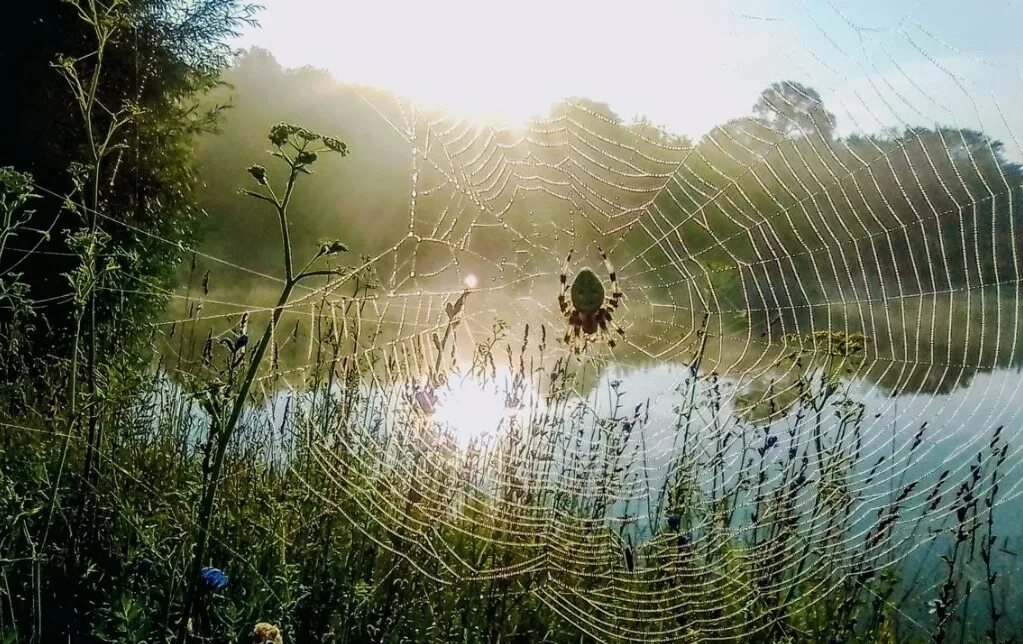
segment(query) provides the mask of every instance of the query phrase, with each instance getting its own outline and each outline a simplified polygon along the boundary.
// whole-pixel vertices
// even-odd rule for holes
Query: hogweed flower
[[[307,129],[307,128],[300,127],[296,129],[296,134],[301,138],[306,141],[312,142],[317,140],[321,138],[319,134]]]
[[[268,138],[272,144],[278,147],[283,146],[287,141],[290,136],[296,132],[298,128],[296,126],[282,122],[272,126],[269,131]]]
[[[209,590],[216,591],[221,590],[227,587],[229,583],[229,576],[219,569],[212,567],[204,567],[200,572],[200,580],[204,586]]]

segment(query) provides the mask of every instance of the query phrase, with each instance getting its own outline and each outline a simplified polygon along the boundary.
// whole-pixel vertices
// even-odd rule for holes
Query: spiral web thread
[[[826,603],[838,589],[859,588],[923,633],[925,615],[874,594],[879,573],[954,531],[959,509],[1012,502],[1019,493],[1018,379],[998,376],[1017,363],[1019,263],[1016,234],[1020,179],[997,164],[990,140],[971,140],[954,128],[911,132],[895,112],[876,118],[899,129],[886,139],[838,137],[822,130],[817,121],[737,119],[693,142],[642,123],[626,128],[586,101],[572,101],[524,127],[498,128],[428,112],[405,100],[365,99],[409,146],[408,234],[360,264],[379,283],[375,291],[350,296],[351,278],[300,292],[288,309],[311,324],[308,359],[314,361],[313,337],[360,338],[344,359],[358,394],[338,394],[340,411],[306,443],[316,472],[305,476],[326,510],[343,513],[364,536],[408,563],[409,575],[436,584],[492,583],[539,600],[561,626],[606,641],[742,640],[764,632],[786,635],[780,616]],[[584,258],[569,266],[569,278],[587,262],[601,275],[595,242],[607,249],[627,297],[615,317],[628,334],[612,353],[598,338],[577,358],[560,341],[566,325],[556,305],[560,267],[570,247]],[[437,424],[415,394],[450,387],[465,369],[498,384],[511,411],[488,436],[459,446],[452,429]],[[903,72],[905,91],[880,80],[862,111],[898,102],[917,114],[948,111]],[[900,37],[933,66],[955,50],[908,17],[876,38]],[[629,393],[615,375],[671,364],[668,376]],[[855,56],[831,36],[834,50],[786,52],[822,64],[830,55]],[[459,313],[447,315],[469,273],[481,278]],[[318,404],[291,408],[293,427]],[[222,301],[236,308],[222,317],[259,309]],[[938,594],[934,583],[917,591],[925,599]],[[451,345],[437,341],[455,321]],[[981,100],[955,79],[973,106]],[[869,59],[858,66],[869,76],[877,69]],[[307,364],[289,373],[310,378]]]

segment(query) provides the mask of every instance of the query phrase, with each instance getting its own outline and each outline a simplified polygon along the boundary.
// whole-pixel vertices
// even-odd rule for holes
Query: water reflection
[[[493,437],[508,422],[522,417],[526,410],[538,402],[536,392],[530,387],[525,387],[516,392],[513,387],[513,377],[507,368],[497,370],[496,378],[488,378],[475,374],[462,372],[450,375],[445,383],[436,393],[435,411],[432,415],[435,422],[449,429],[459,445],[464,447],[472,440],[483,440]]]

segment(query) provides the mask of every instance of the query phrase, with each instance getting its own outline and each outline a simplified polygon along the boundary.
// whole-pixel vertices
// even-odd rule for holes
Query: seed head
[[[283,638],[279,628],[272,624],[265,622],[261,622],[256,624],[252,633],[252,644],[283,644]]]
[[[250,175],[260,186],[267,186],[267,173],[265,168],[260,165],[253,165],[246,169]]]
[[[322,138],[323,143],[328,149],[341,155],[342,156],[346,156],[348,152],[347,144],[333,137],[328,137],[326,136]]]
[[[321,243],[319,255],[323,256],[340,254],[349,251],[349,247],[343,242],[339,240],[331,240],[326,242]]]

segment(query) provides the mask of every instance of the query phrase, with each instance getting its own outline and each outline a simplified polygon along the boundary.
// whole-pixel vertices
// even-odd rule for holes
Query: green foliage
[[[577,367],[531,346],[527,327],[517,356],[505,321],[469,339],[472,375],[495,385],[500,367],[512,375],[505,392],[509,410],[522,405],[525,383],[535,383],[547,412],[524,421],[511,414],[499,443],[461,448],[429,417],[455,360],[456,334],[473,302],[468,289],[436,311],[437,327],[379,358],[361,350],[378,331],[364,310],[380,282],[372,267],[375,254],[422,232],[408,222],[408,142],[381,125],[356,92],[310,69],[287,73],[261,52],[249,52],[230,73],[242,104],[222,139],[201,140],[210,178],[203,197],[216,208],[207,248],[279,278],[275,303],[216,329],[196,319],[210,299],[208,272],[194,291],[189,270],[188,320],[167,333],[178,344],[151,368],[138,350],[165,300],[153,296],[172,280],[179,244],[192,240],[197,179],[192,167],[191,137],[210,131],[227,90],[217,87],[210,106],[194,102],[226,59],[221,40],[252,8],[235,1],[122,0],[105,4],[84,1],[68,4],[83,15],[105,56],[81,57],[80,30],[55,62],[80,113],[77,125],[61,120],[60,134],[74,152],[57,157],[71,197],[46,207],[71,224],[57,242],[73,261],[47,269],[61,284],[62,309],[46,315],[54,335],[72,347],[53,359],[50,390],[0,420],[0,636],[15,641],[238,641],[269,620],[294,642],[571,641],[595,637],[589,614],[604,609],[618,628],[694,641],[896,641],[910,609],[894,595],[899,575],[879,572],[922,536],[944,491],[941,476],[920,516],[905,516],[916,482],[898,483],[876,515],[857,489],[865,405],[854,398],[848,372],[880,338],[834,330],[781,338],[787,350],[773,366],[790,380],[748,390],[735,407],[734,431],[717,424],[730,414],[724,379],[701,367],[705,343],[694,360],[670,429],[681,439],[659,489],[646,494],[648,525],[639,528],[625,494],[650,414],[621,408],[618,382],[607,414],[579,404]],[[723,203],[750,203],[756,213],[792,213],[773,233],[783,246],[803,248],[816,216],[798,207],[810,194],[783,189],[858,160],[905,150],[873,199],[899,204],[891,220],[860,223],[858,234],[873,236],[900,223],[919,203],[895,199],[897,174],[938,148],[952,152],[921,180],[941,209],[1012,167],[980,133],[945,129],[908,131],[896,138],[833,139],[834,119],[812,89],[786,81],[763,92],[754,117],[726,123],[696,144],[643,121],[626,124],[604,104],[583,98],[564,101],[550,111],[641,157],[646,145],[672,146],[672,160],[695,159],[687,179],[728,197],[702,207],[659,198],[655,206],[703,258],[690,262],[697,295],[769,335],[776,323],[749,317],[750,310],[774,310],[743,281],[743,267],[760,260]],[[978,552],[988,585],[990,632],[1012,627],[996,609],[991,517],[1007,447],[992,439],[987,460],[970,467],[970,482],[954,492],[955,517],[933,606],[937,641],[971,616],[963,570],[974,561],[971,536],[985,530]],[[12,360],[25,353],[37,317],[35,284],[9,269],[8,240],[46,233],[32,225],[33,178],[0,169],[2,336]],[[279,352],[299,334],[282,324],[296,286],[313,280],[344,296],[310,302],[309,364],[298,387],[284,394]],[[348,143],[278,118],[328,126],[343,106],[356,154],[347,173],[339,171]],[[1010,267],[1008,252],[983,239],[954,241],[976,249],[983,274],[991,279]],[[572,299],[584,311],[605,294],[595,273],[583,269],[573,284]],[[787,154],[817,160],[786,177],[750,175],[758,157],[782,166]],[[89,360],[90,397],[77,396],[79,341],[91,339],[99,360]],[[777,306],[793,311],[843,285],[834,275]],[[494,234],[471,249],[487,264],[498,264],[509,234],[496,225]],[[564,204],[531,194],[506,215],[517,226],[533,221],[530,212]],[[200,588],[198,571],[209,564],[228,571],[231,584],[216,592]],[[960,270],[940,276],[929,263],[914,285],[954,287]],[[267,143],[250,135],[256,125],[269,134],[271,164],[247,165]],[[857,284],[889,276],[895,265],[858,267]],[[1006,217],[994,201],[975,210],[979,227]],[[895,253],[928,244],[922,229],[892,243]],[[826,214],[833,221],[856,221],[859,206],[839,204]],[[807,252],[779,271],[814,272],[813,254]],[[559,161],[539,143],[532,152],[547,172]],[[402,362],[419,365],[417,382],[401,382]],[[261,407],[284,401],[282,420],[261,415]],[[231,196],[244,167],[254,186]],[[964,237],[950,219],[936,217],[939,230]],[[334,263],[353,249],[365,253],[348,267]],[[93,304],[100,324],[81,332]],[[295,186],[315,170],[332,178]],[[619,252],[646,252],[629,238]],[[202,344],[201,358],[189,361],[191,343]],[[555,231],[551,218],[535,222],[541,231]],[[972,490],[983,480],[991,483],[983,498]],[[3,361],[7,376],[26,367]],[[650,272],[681,268],[669,260]],[[230,280],[246,295],[252,283]],[[635,597],[660,597],[654,608]],[[82,409],[93,421],[85,437]]]
[[[38,243],[47,238],[47,232],[30,227],[33,212],[25,207],[32,201],[38,198],[33,189],[31,176],[17,172],[10,168],[0,168],[0,266],[9,267],[0,272],[0,375],[8,382],[16,381],[27,368],[27,358],[31,349],[30,341],[35,328],[36,311],[29,293],[29,287],[24,280],[24,274],[16,269],[25,255],[12,257],[11,247],[13,243],[23,240],[27,243]]]
[[[347,250],[343,243],[336,241],[322,245],[301,270],[296,271],[294,261],[295,254],[290,235],[289,211],[299,176],[313,173],[311,168],[323,151],[345,156],[348,152],[345,144],[302,127],[284,123],[271,126],[268,137],[274,148],[270,154],[284,162],[289,170],[285,184],[276,191],[261,166],[249,166],[249,173],[260,187],[258,191],[243,189],[240,193],[271,205],[277,217],[283,254],[283,265],[280,271],[283,285],[268,322],[246,365],[245,352],[248,345],[248,314],[243,314],[236,337],[226,343],[231,353],[226,365],[214,381],[215,385],[207,390],[207,410],[211,415],[204,464],[205,476],[194,539],[195,543],[183,610],[179,622],[178,637],[185,637],[193,616],[199,590],[199,572],[205,559],[211,524],[226,456],[245,406],[249,403],[249,391],[264,367],[264,355],[271,344],[276,345],[276,334],[281,317],[288,306],[293,289],[303,281],[313,277],[336,277],[342,272],[334,268],[313,268],[321,259]]]
[[[159,641],[176,638],[170,629],[188,583],[196,502],[213,479],[221,482],[204,563],[228,571],[232,582],[223,592],[199,594],[191,623],[191,634],[215,641],[239,641],[258,621],[279,624],[287,641],[578,641],[580,621],[551,608],[549,588],[569,587],[580,593],[615,593],[608,577],[628,586],[617,616],[640,628],[677,628],[692,640],[756,641],[890,641],[906,610],[875,570],[908,535],[894,536],[883,519],[865,534],[850,518],[861,499],[851,495],[856,436],[863,414],[823,432],[820,481],[801,481],[800,458],[789,457],[767,486],[757,480],[755,465],[736,481],[718,474],[729,434],[711,435],[704,446],[686,442],[644,539],[633,536],[614,504],[629,451],[643,431],[642,414],[572,412],[568,362],[541,357],[545,408],[558,412],[511,428],[500,460],[484,460],[476,446],[459,449],[406,400],[401,388],[376,389],[372,368],[348,373],[357,385],[336,388],[329,379],[311,380],[308,391],[293,393],[283,420],[286,437],[249,407],[217,473],[210,472],[202,432],[208,419],[199,400],[181,395],[162,372],[155,387],[104,413],[105,436],[118,436],[102,449],[113,465],[93,495],[94,513],[82,513],[81,480],[73,475],[59,485],[61,505],[48,528],[47,514],[63,442],[39,425],[0,426],[4,458],[0,463],[0,555],[3,559],[0,633],[84,641]],[[814,412],[849,407],[847,383],[814,384],[815,364],[807,364],[802,372],[806,388],[788,416],[796,433],[811,432]],[[578,440],[577,452],[611,455],[610,464],[567,461],[572,477],[589,477],[592,484],[575,490],[549,485],[551,461],[516,457]],[[348,324],[337,346],[325,341],[313,374],[351,370],[340,348],[356,327]],[[501,327],[492,338],[479,338],[482,353],[522,377],[522,356],[500,357],[507,331]],[[693,415],[722,405],[714,389],[676,410],[679,433]],[[862,542],[836,588],[827,553],[849,547],[851,539]],[[626,608],[632,594],[671,597],[672,611],[645,613]],[[380,405],[396,414],[394,427],[379,435],[370,422]],[[777,449],[748,450],[762,468],[776,468]],[[524,529],[524,525],[543,525],[558,508],[557,535]],[[73,473],[84,455],[76,440],[66,457]],[[763,436],[771,426],[751,419],[744,436]],[[95,521],[97,542],[83,542],[83,521]],[[85,562],[83,574],[67,572],[72,551]],[[899,610],[874,610],[877,597],[884,597]],[[629,543],[632,571],[617,554]],[[670,511],[680,516],[675,528],[662,523]],[[715,381],[712,374],[693,374],[706,385]],[[224,371],[230,370],[230,347],[224,347]],[[744,516],[738,508],[756,508],[757,517]],[[576,544],[580,551],[560,549],[562,543]],[[478,481],[494,481],[484,493]],[[463,575],[448,577],[452,565]]]
[[[943,126],[872,135],[836,136],[834,117],[814,88],[783,80],[752,97],[753,114],[720,124],[695,142],[641,119],[629,123],[599,101],[578,97],[561,101],[527,130],[507,132],[507,160],[523,160],[546,190],[520,189],[528,184],[507,183],[492,207],[514,191],[498,222],[487,208],[466,208],[443,229],[448,239],[466,239],[459,267],[482,278],[502,279],[511,268],[526,276],[556,273],[570,246],[590,248],[601,230],[621,231],[613,252],[624,267],[641,257],[648,266],[629,282],[650,301],[671,301],[678,309],[710,310],[726,327],[774,342],[793,328],[863,328],[891,304],[893,293],[878,286],[899,283],[904,294],[957,292],[968,285],[1003,283],[1014,271],[1013,226],[1020,221],[1019,200],[1009,196],[1023,178],[1019,167],[1005,158],[1002,144],[980,132]],[[440,291],[444,272],[433,282],[422,277],[442,268],[450,256],[443,244],[418,243],[435,233],[427,222],[447,221],[449,200],[424,197],[412,182],[425,186],[452,185],[451,171],[434,168],[440,138],[422,123],[455,122],[441,111],[418,113],[412,130],[393,126],[410,121],[401,99],[382,90],[343,83],[320,69],[283,69],[266,50],[245,51],[223,77],[232,85],[214,95],[215,102],[231,97],[236,107],[224,118],[219,135],[201,139],[198,156],[207,180],[201,201],[214,216],[204,222],[204,252],[261,272],[275,270],[281,255],[273,228],[252,225],[249,210],[231,198],[239,172],[263,146],[255,136],[283,118],[321,128],[334,127],[339,113],[344,115],[345,139],[359,152],[342,169],[337,159],[324,160],[318,169],[332,179],[312,185],[297,198],[292,234],[298,246],[312,245],[345,229],[345,243],[371,256],[390,250],[397,264],[414,269],[420,288]],[[911,355],[935,345],[936,354],[984,351],[978,365],[1019,361],[1004,342],[995,347],[966,335],[902,322],[896,315],[889,327],[873,329],[871,351],[879,355]],[[959,306],[962,300],[899,298],[908,320],[918,313],[943,323],[959,314],[978,319],[967,327],[975,331],[984,316],[1007,315],[1012,302],[996,302],[992,286],[978,306],[944,315],[943,306]],[[216,285],[220,300],[271,306],[274,294],[260,277],[234,270]],[[921,364],[908,375],[878,368],[866,375],[887,387],[900,378],[932,390],[945,390],[951,383]],[[509,281],[506,298],[536,295],[545,285],[525,278]],[[639,220],[654,211],[663,222],[664,240],[653,239]],[[577,182],[597,208],[585,205],[570,191],[553,188]],[[564,167],[566,148],[580,151],[571,161],[582,165],[569,181]],[[611,170],[633,181],[627,188],[598,180]],[[543,241],[550,252],[533,253],[521,236]],[[673,169],[679,187],[660,188],[665,169]],[[615,353],[620,360],[644,359],[624,345]],[[655,335],[644,320],[632,319],[637,334]],[[416,215],[410,229],[409,194],[415,194]],[[226,271],[199,258],[199,270]],[[633,177],[638,173],[650,173],[649,184]],[[841,305],[855,294],[857,306]]]
[[[122,271],[108,274],[106,283],[95,294],[99,356],[137,362],[145,351],[148,322],[161,312],[166,300],[153,293],[174,283],[180,254],[175,244],[194,242],[197,176],[193,165],[192,138],[213,128],[222,104],[199,105],[197,98],[218,85],[217,75],[228,60],[227,38],[252,17],[256,5],[240,0],[119,0],[115,2],[45,0],[8,6],[0,32],[0,66],[6,81],[18,87],[18,99],[0,104],[0,163],[31,170],[39,199],[30,225],[49,231],[101,230],[109,237],[103,254],[118,258]],[[26,356],[37,377],[57,360],[71,360],[79,314],[69,290],[75,288],[59,276],[76,272],[85,258],[67,244],[75,237],[60,233],[21,261],[23,280],[34,299],[47,301],[47,322],[33,329],[33,351]]]

